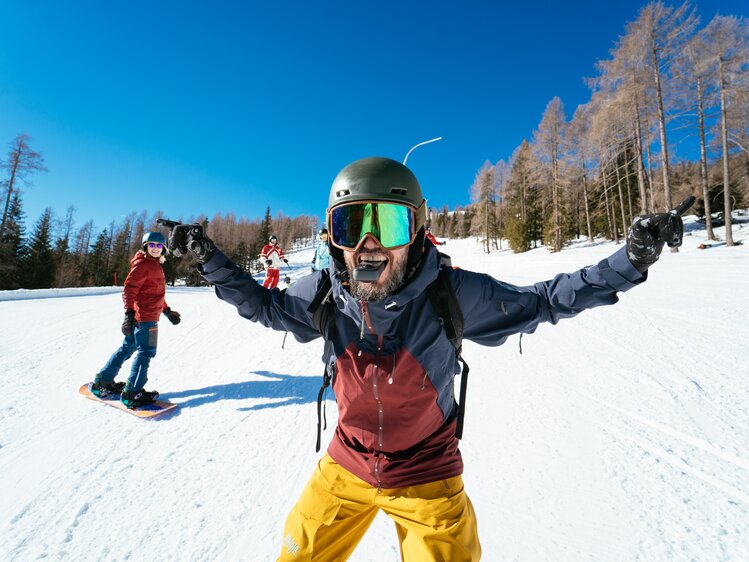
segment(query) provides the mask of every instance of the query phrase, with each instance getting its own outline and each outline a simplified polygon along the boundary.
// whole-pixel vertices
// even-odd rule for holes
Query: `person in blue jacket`
[[[311,262],[311,268],[313,272],[318,271],[327,270],[330,265],[330,258],[328,244],[328,232],[327,228],[322,228],[319,233],[319,242],[315,249],[315,253]]]
[[[217,297],[235,306],[241,316],[275,330],[291,332],[299,342],[308,342],[322,336],[309,307],[316,295],[330,283],[332,316],[323,331],[325,372],[331,374],[339,415],[333,439],[285,523],[279,560],[347,560],[380,509],[394,521],[404,560],[476,561],[481,555],[475,512],[462,484],[463,462],[456,433],[457,406],[452,379],[461,371],[456,354],[426,294],[442,269],[438,249],[425,241],[426,202],[414,173],[397,161],[380,157],[357,160],[340,171],[331,187],[327,212],[331,268],[305,276],[285,291],[268,291],[224,255],[196,224],[176,226],[170,237],[170,249],[194,252],[202,276],[215,286]],[[486,346],[499,346],[515,333],[532,333],[543,322],[555,323],[590,308],[617,303],[619,294],[645,282],[648,268],[657,260],[664,244],[680,246],[684,226],[678,212],[637,217],[629,230],[626,246],[594,265],[527,286],[514,286],[482,273],[450,268],[443,269],[463,314],[463,338]]]

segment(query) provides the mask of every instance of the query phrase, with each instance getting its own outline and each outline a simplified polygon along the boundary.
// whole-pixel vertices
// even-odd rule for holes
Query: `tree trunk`
[[[613,211],[609,201],[608,189],[605,168],[602,173],[602,179],[604,188],[604,192],[605,202],[607,213],[607,217],[609,224],[612,241],[613,240],[618,244],[618,233],[615,220],[615,213],[611,211]]]
[[[8,185],[8,190],[7,195],[2,221],[0,224],[0,236],[4,236],[3,235],[5,231],[5,226],[11,197],[13,190],[16,173],[20,159],[20,154],[14,153],[13,164],[11,172],[11,176]]]
[[[618,162],[616,160],[614,163],[616,174],[617,182],[617,186],[619,197],[620,208],[623,228],[627,223],[625,215],[625,210],[623,194],[621,184],[621,179]]]
[[[591,222],[588,199],[587,176],[585,162],[583,157],[583,192],[585,212],[586,219],[587,233],[588,242],[593,243]]]
[[[650,143],[649,140],[646,144],[647,158],[648,162],[647,175],[647,186],[649,195],[650,207],[650,212],[656,212],[657,210],[656,200],[654,192],[655,192],[653,176],[652,165],[652,155],[650,147]]]
[[[640,214],[646,214],[648,210],[648,202],[646,194],[645,174],[642,150],[642,130],[639,109],[639,103],[636,96],[635,99],[635,121],[637,167],[638,186],[640,194]]]
[[[699,125],[700,147],[700,172],[703,195],[706,222],[707,236],[708,240],[715,240],[712,224],[707,171],[705,132],[704,119],[703,93],[702,80],[701,75],[697,77],[698,113]]]
[[[731,193],[729,177],[728,154],[727,123],[727,112],[725,94],[724,62],[721,56],[719,61],[720,100],[721,106],[721,131],[723,166],[724,203],[725,235],[725,240],[726,246],[733,246],[731,207]]]
[[[558,164],[556,154],[554,154],[552,162],[552,198],[553,206],[554,228],[554,251],[557,252],[562,249],[562,236],[558,182]]]
[[[625,224],[630,224],[633,220],[632,196],[630,184],[630,173],[629,162],[628,160],[624,171],[625,173],[624,178],[627,197],[628,207],[628,220]]]
[[[486,254],[490,253],[489,238],[489,226],[488,203],[488,199],[485,199],[485,223],[486,245]]]
[[[659,126],[659,134],[661,147],[662,163],[662,173],[664,185],[664,195],[665,199],[664,204],[666,213],[673,208],[669,179],[669,164],[667,140],[665,124],[665,118],[659,65],[657,49],[655,45],[655,36],[651,41],[651,49],[653,69],[657,103]]]

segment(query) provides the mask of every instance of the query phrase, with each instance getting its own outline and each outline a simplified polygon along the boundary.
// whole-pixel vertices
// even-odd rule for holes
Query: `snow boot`
[[[125,382],[120,382],[110,381],[104,382],[99,380],[95,380],[91,387],[91,393],[100,398],[112,397],[114,395],[120,395],[125,387]]]
[[[129,409],[133,409],[139,407],[146,406],[153,403],[158,398],[159,394],[157,391],[146,391],[144,388],[136,391],[123,391],[120,398],[121,402]]]

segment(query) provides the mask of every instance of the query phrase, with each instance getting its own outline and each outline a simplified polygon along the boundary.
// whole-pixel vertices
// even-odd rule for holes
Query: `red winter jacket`
[[[159,321],[161,314],[167,307],[165,299],[165,276],[159,258],[153,258],[140,249],[131,260],[131,268],[125,281],[122,296],[126,310],[136,310],[136,320],[140,322]]]
[[[281,266],[285,258],[279,244],[272,244],[268,243],[262,248],[260,256],[263,261],[263,265],[268,269],[272,268],[279,269]],[[271,260],[272,264],[268,265],[265,264],[265,260]]]
[[[425,235],[426,239],[428,239],[433,245],[438,246],[443,245],[443,243],[439,242],[430,231],[427,231]]]

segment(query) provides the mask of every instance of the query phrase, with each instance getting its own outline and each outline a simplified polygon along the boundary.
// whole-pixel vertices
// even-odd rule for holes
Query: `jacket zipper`
[[[380,450],[383,448],[384,409],[379,394],[378,380],[380,368],[380,362],[381,352],[384,340],[382,336],[376,333],[371,322],[366,301],[361,300],[360,305],[362,316],[361,338],[362,340],[365,322],[371,333],[377,335],[377,350],[372,379],[373,391],[374,397],[377,405],[378,423],[377,443]],[[373,469],[377,487],[378,493],[381,493],[382,487],[379,470],[381,457],[379,451],[375,455],[375,461]]]

